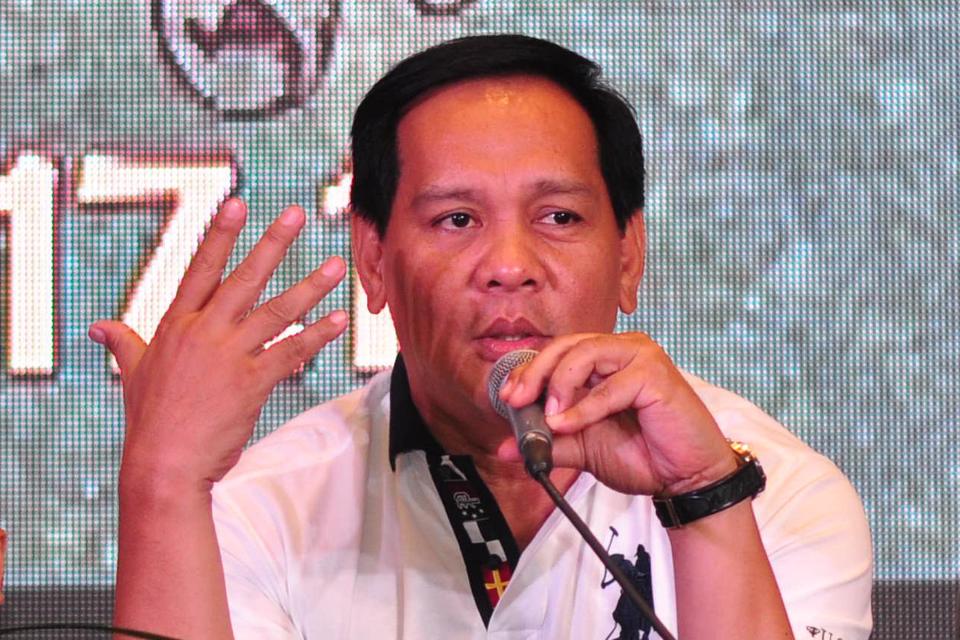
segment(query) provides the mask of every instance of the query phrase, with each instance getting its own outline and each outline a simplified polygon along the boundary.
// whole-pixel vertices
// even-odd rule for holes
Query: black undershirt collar
[[[402,355],[398,354],[391,374],[389,432],[389,458],[392,471],[396,469],[396,457],[400,454],[417,450],[422,450],[430,454],[443,455],[444,450],[430,432],[413,402],[410,390],[408,377]]]
[[[494,610],[511,578],[519,560],[519,549],[494,497],[478,473],[471,457],[464,455],[448,455],[430,432],[413,402],[403,357],[398,355],[391,377],[389,435],[389,459],[392,469],[396,471],[396,456],[418,450],[424,451],[431,476],[459,545],[478,612],[486,627]]]

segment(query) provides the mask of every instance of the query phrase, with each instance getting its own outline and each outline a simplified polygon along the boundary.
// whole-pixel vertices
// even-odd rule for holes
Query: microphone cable
[[[651,623],[655,631],[660,635],[663,640],[676,640],[624,572],[610,557],[606,550],[593,534],[586,524],[573,509],[550,480],[547,471],[542,470],[532,474],[535,480],[540,483],[560,510],[568,519],[599,558],[606,568],[620,585],[624,593],[636,607]]]
[[[180,640],[176,638],[139,630],[94,623],[53,622],[37,624],[10,626],[0,626],[0,636],[35,631],[73,630],[96,631],[113,634],[120,634],[124,636],[149,640]]]

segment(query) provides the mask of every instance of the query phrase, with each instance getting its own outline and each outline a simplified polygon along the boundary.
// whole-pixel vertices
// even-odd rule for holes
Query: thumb
[[[147,345],[137,333],[124,323],[117,321],[99,321],[91,325],[88,331],[88,335],[93,341],[105,346],[113,355],[116,359],[121,371],[125,374],[132,372],[136,367],[145,350]]]

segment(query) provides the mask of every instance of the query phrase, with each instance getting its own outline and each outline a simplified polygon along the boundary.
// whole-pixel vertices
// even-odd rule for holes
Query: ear
[[[645,230],[642,210],[637,209],[628,221],[621,239],[621,262],[619,307],[623,313],[629,314],[636,310],[638,302],[637,290],[644,271],[645,253]]]
[[[351,213],[351,244],[353,261],[362,286],[366,294],[368,311],[373,314],[379,313],[386,306],[386,295],[382,268],[383,262],[382,240],[374,224],[355,213]]]

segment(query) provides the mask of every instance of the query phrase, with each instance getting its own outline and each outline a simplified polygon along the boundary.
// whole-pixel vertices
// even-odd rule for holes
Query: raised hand
[[[555,339],[528,364],[514,370],[501,392],[501,399],[517,407],[534,402],[545,389],[547,422],[555,434],[554,461],[557,466],[587,470],[603,483],[626,494],[673,495],[704,486],[735,470],[737,460],[708,410],[662,349],[644,333],[626,334],[576,334]],[[504,458],[516,458],[516,443],[506,441],[497,452]]]
[[[89,337],[111,350],[120,367],[127,424],[120,483],[135,482],[134,478],[178,478],[178,482],[197,483],[207,490],[235,464],[271,391],[280,382],[344,330],[348,316],[339,309],[265,350],[263,346],[310,310],[341,281],[345,272],[344,260],[334,256],[297,284],[257,308],[253,307],[306,220],[302,208],[289,206],[270,227],[238,267],[221,283],[223,271],[246,219],[246,206],[237,198],[224,203],[185,274],[175,298],[148,346],[130,327],[116,321],[100,321],[90,326]]]

